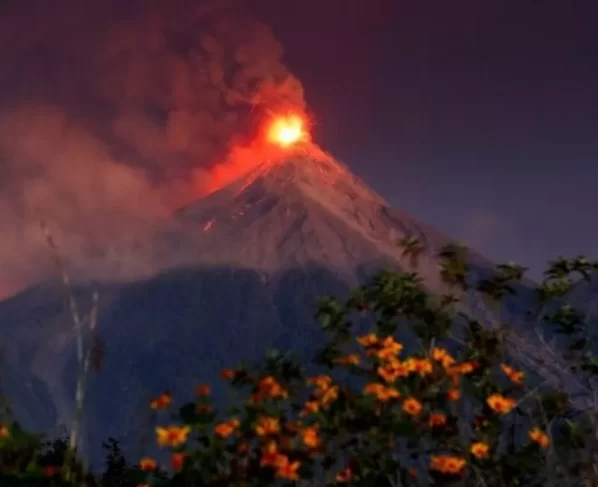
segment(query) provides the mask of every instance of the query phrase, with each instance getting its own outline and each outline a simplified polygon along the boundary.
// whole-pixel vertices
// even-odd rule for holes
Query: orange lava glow
[[[214,192],[246,174],[259,165],[285,160],[291,157],[300,157],[329,158],[330,156],[320,149],[311,139],[310,131],[311,123],[307,115],[300,109],[286,110],[270,111],[258,128],[257,136],[247,143],[241,144],[232,144],[224,159],[207,170],[197,170],[193,178],[193,198],[202,197]],[[212,225],[207,225],[206,232],[211,230]]]
[[[307,134],[303,118],[298,115],[291,115],[289,116],[280,116],[275,118],[270,124],[267,131],[267,137],[269,142],[277,144],[283,147],[288,147],[302,141],[306,140]]]

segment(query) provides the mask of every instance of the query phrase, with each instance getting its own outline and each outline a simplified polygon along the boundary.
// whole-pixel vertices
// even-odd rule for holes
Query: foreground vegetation
[[[439,251],[440,276],[448,292],[440,297],[428,293],[417,276],[418,258],[423,249],[418,241],[407,238],[400,242],[412,273],[381,272],[343,303],[327,297],[316,312],[327,338],[311,364],[299,364],[283,352],[270,352],[262,363],[222,371],[222,380],[228,381],[245,399],[231,409],[218,413],[211,399],[209,385],[197,385],[193,401],[176,408],[171,394],[164,392],[147,406],[156,411],[155,441],[168,455],[168,461],[146,457],[127,462],[114,439],[105,444],[107,459],[103,473],[90,473],[76,457],[76,436],[48,443],[20,429],[7,408],[0,416],[0,485],[158,486],[357,485],[361,486],[442,485],[471,486],[598,485],[596,375],[598,365],[588,329],[594,303],[579,311],[567,302],[568,293],[580,281],[589,282],[598,269],[598,264],[582,257],[552,261],[535,293],[537,306],[522,332],[536,338],[533,358],[521,349],[513,326],[505,326],[496,319],[503,303],[523,288],[524,268],[513,264],[498,265],[493,275],[475,281],[466,264],[466,249],[451,244]],[[474,297],[475,307],[462,299]],[[364,316],[371,328],[363,330]]]

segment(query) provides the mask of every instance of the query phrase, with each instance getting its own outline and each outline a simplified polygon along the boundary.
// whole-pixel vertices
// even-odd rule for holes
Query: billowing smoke
[[[0,210],[0,292],[9,292],[45,275],[49,270],[49,257],[38,224],[45,219],[63,251],[75,267],[88,275],[131,276],[153,271],[158,264],[140,250],[151,225],[214,184],[211,176],[222,177],[229,153],[239,155],[239,147],[251,147],[251,135],[258,120],[269,111],[284,107],[305,108],[302,85],[282,63],[283,48],[267,27],[241,13],[232,2],[224,0],[205,2],[180,0],[80,1],[6,0],[0,8]]]

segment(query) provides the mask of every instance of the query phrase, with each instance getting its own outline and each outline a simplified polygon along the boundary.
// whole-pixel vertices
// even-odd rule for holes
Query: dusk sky
[[[0,263],[11,277],[32,261],[13,252],[31,237],[32,218],[45,211],[70,232],[71,242],[100,244],[116,228],[129,228],[131,221],[112,223],[123,214],[138,218],[164,213],[158,197],[187,194],[189,180],[198,181],[231,142],[251,134],[252,110],[240,111],[255,84],[290,74],[293,81],[261,94],[305,104],[314,121],[314,140],[344,162],[393,205],[499,261],[513,260],[531,267],[535,277],[548,258],[581,253],[598,258],[598,228],[595,217],[598,199],[598,4],[595,0],[499,1],[305,0],[300,1],[248,0],[216,2],[227,22],[218,24],[190,14],[192,1],[75,2],[71,1],[5,0],[0,8],[0,220],[5,233],[0,249]],[[246,23],[230,27],[227,19],[248,16],[270,28],[273,36]],[[228,69],[229,50],[243,66]],[[76,234],[83,225],[86,236]]]
[[[459,1],[341,0],[282,2],[255,0],[264,7],[260,13],[286,47],[286,62],[303,82],[308,102],[318,118],[317,136],[322,145],[342,159],[394,205],[478,249],[492,259],[519,261],[538,273],[546,261],[559,255],[583,253],[594,258],[598,255],[598,189],[598,3],[594,1]]]

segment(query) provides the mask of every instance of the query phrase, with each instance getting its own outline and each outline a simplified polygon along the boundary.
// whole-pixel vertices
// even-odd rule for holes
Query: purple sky
[[[393,204],[440,229],[471,244],[493,259],[518,261],[538,272],[545,261],[559,254],[583,253],[598,258],[598,62],[598,3],[592,0],[566,1],[460,1],[340,0],[285,2],[255,0],[260,17],[269,23],[286,48],[286,63],[304,83],[307,100],[319,119],[318,140],[356,171]]]
[[[194,15],[194,6],[214,0],[100,0],[78,1],[6,0],[0,3],[0,66],[11,67],[0,71],[0,265],[8,288],[13,280],[29,281],[39,276],[39,263],[47,260],[36,222],[44,214],[61,232],[62,245],[81,262],[99,251],[123,229],[140,232],[143,218],[163,213],[162,199],[188,195],[237,136],[246,141],[262,109],[283,93],[286,101],[307,105],[315,120],[314,137],[397,207],[478,249],[492,260],[514,260],[531,267],[535,276],[549,258],[580,253],[598,258],[598,227],[595,223],[598,195],[598,7],[596,0],[497,1],[309,0],[216,0],[216,4],[234,6],[223,13]],[[236,21],[244,13],[269,26],[274,36],[252,22]],[[266,103],[247,109],[257,86]],[[267,91],[269,78],[291,81]]]

